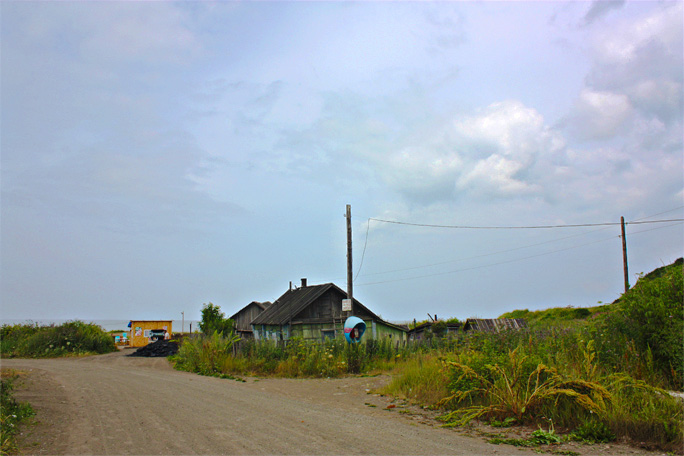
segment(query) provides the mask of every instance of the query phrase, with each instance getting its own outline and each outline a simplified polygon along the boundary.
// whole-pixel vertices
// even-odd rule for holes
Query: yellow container
[[[172,320],[131,320],[131,328],[129,332],[130,347],[141,347],[151,343],[150,334],[150,330],[165,330],[170,336],[172,333]]]

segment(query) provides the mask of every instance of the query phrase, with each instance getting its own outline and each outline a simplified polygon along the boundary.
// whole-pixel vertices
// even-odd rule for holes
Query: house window
[[[335,337],[335,331],[333,330],[321,330],[322,339],[324,340],[327,339],[334,339]]]

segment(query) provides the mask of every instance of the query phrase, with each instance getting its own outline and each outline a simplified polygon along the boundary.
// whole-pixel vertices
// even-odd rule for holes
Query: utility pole
[[[351,214],[351,205],[347,204],[346,207],[346,215],[347,237],[347,297],[350,301],[350,306],[353,301],[353,287],[352,254],[352,237]],[[352,315],[354,309],[350,309],[347,314],[347,317]]]
[[[625,223],[623,215],[621,218],[621,235],[622,241],[623,261],[624,275],[625,293],[630,289],[629,281],[628,269],[627,248],[625,232]]]

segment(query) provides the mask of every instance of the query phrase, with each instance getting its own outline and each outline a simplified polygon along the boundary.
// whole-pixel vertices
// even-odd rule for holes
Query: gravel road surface
[[[386,381],[383,377],[332,379],[249,379],[246,383],[174,371],[165,358],[135,358],[124,356],[128,351],[84,358],[45,359],[3,359],[0,366],[26,372],[16,397],[30,402],[38,412],[36,425],[28,427],[22,445],[26,454],[175,454],[383,454],[522,454],[518,447],[489,445],[481,436],[469,437],[453,430],[437,427],[434,422],[401,406],[388,409],[390,399],[369,393]],[[638,453],[621,447],[619,453]],[[619,448],[597,452],[611,454]]]

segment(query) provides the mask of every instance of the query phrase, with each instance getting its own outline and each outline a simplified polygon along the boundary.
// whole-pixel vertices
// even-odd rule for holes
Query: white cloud
[[[623,94],[595,91],[584,89],[576,102],[574,110],[569,119],[569,123],[575,135],[579,138],[593,140],[611,138],[619,132],[621,127],[631,114],[632,107],[627,96]]]
[[[538,186],[534,185],[515,179],[514,176],[524,168],[524,164],[506,158],[498,154],[494,154],[483,160],[478,161],[474,168],[468,173],[461,177],[458,182],[459,188],[463,188],[474,187],[481,191],[487,192],[491,190],[500,195],[520,195],[538,190]]]
[[[594,91],[603,91],[626,95],[634,107],[647,117],[657,117],[666,122],[681,122],[684,98],[682,91],[682,68],[684,64],[683,27],[683,3],[677,2],[666,4],[645,16],[629,20],[623,20],[608,28],[603,28],[593,36],[592,44],[594,65],[586,80],[588,89]]]

